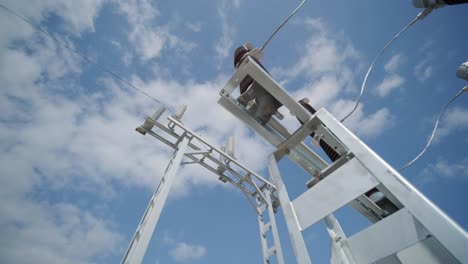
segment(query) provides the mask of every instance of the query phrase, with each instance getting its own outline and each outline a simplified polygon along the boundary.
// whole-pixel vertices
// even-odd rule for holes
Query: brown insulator
[[[321,138],[319,141],[319,145],[330,159],[333,162],[340,158],[341,156],[328,144],[323,140]],[[316,111],[308,102],[305,98],[298,101],[302,106],[312,114],[316,114]],[[312,133],[310,135],[313,139],[316,133]],[[303,124],[303,122],[298,119],[301,124]]]

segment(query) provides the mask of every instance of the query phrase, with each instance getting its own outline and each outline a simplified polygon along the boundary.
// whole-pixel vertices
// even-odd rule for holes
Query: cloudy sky
[[[116,263],[121,259],[151,195],[160,179],[171,154],[170,149],[148,136],[144,137],[133,130],[159,106],[155,102],[126,86],[94,65],[83,60],[2,9],[0,13],[0,255],[1,263]],[[271,32],[299,1],[262,0],[208,1],[94,0],[78,1],[44,0],[0,0],[3,4],[21,14],[82,53],[122,76],[152,96],[175,108],[183,104],[189,105],[184,122],[215,145],[221,146],[231,134],[237,139],[237,159],[265,176],[266,157],[271,147],[217,104],[218,93],[233,71],[232,54],[236,47],[246,42],[260,46]],[[379,61],[369,79],[367,90],[357,111],[345,124],[393,166],[400,167],[413,158],[425,144],[437,115],[443,105],[467,83],[455,77],[455,69],[467,59],[468,37],[464,23],[468,9],[466,5],[439,9],[418,23],[401,37]],[[367,67],[384,44],[419,13],[408,1],[362,1],[309,1],[265,50],[264,64],[278,81],[296,98],[308,97],[316,108],[324,107],[340,119],[351,109]],[[193,165],[181,169],[144,263],[260,263],[261,255],[256,216],[240,192],[219,182],[215,176]],[[464,228],[468,228],[468,214],[466,208],[468,181],[468,97],[464,94],[448,110],[433,145],[422,159],[402,174]],[[324,226],[320,223],[303,233],[314,262],[322,263],[329,258],[328,242]],[[311,177],[286,160],[281,164],[292,198],[305,190],[304,183]],[[353,234],[369,224],[346,206],[337,213],[347,233]],[[293,255],[284,223],[279,213],[278,222],[286,260],[291,263]],[[298,125],[289,121],[291,130]]]

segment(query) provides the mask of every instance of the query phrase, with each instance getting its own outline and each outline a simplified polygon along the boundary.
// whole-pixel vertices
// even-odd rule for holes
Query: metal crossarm
[[[157,132],[151,130],[146,132],[169,146],[172,147],[184,137],[190,137],[188,146],[190,151],[184,155],[191,160],[190,163],[197,163],[214,173],[227,182],[232,184],[241,189],[252,196],[258,195],[259,186],[268,186],[274,190],[276,187],[269,181],[247,168],[225,152],[213,146],[188,128],[175,118],[171,117],[168,118],[169,124],[166,126],[147,116],[146,122],[150,122],[154,127],[158,129]],[[221,167],[226,171],[221,172],[217,169]],[[223,156],[223,159],[218,158]]]

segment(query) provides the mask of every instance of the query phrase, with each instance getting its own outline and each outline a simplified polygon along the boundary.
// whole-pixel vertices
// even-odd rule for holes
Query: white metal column
[[[278,168],[275,156],[272,154],[269,156],[268,167],[271,179],[277,188],[277,193],[285,219],[286,224],[288,229],[293,247],[298,263],[304,264],[311,263],[310,259],[301,231],[296,215],[295,211],[290,201],[287,191],[280,174],[279,168]]]
[[[333,214],[332,214],[324,218],[324,222],[330,237],[331,246],[331,250],[330,263],[333,264],[351,264],[355,263],[351,256],[349,249],[346,243],[346,236],[339,223]]]
[[[141,263],[143,259],[161,213],[171,188],[175,176],[186,150],[189,139],[185,136],[175,151],[156,191],[152,197],[139,225],[122,261],[123,264],[137,264]]]

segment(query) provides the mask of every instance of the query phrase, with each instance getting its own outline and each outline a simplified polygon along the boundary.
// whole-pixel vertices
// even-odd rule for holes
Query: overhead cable
[[[131,83],[117,74],[105,67],[101,65],[97,62],[82,54],[78,51],[65,42],[55,37],[50,33],[41,27],[35,24],[29,20],[4,5],[0,2],[0,7],[5,11],[10,13],[24,22],[28,24],[36,30],[42,33],[47,36],[66,49],[70,52],[80,57],[84,60],[96,66],[103,71],[114,77],[116,79],[132,88],[142,94],[156,102],[166,107],[173,115],[175,114],[171,107],[165,104],[159,100],[153,97],[146,92]]]
[[[449,105],[463,93],[468,91],[468,86],[466,86],[460,90],[444,107],[440,113],[436,121],[431,135],[426,145],[420,153],[411,161],[405,165],[401,167],[398,171],[401,171],[406,168],[410,166],[415,162],[424,154],[431,144],[433,140],[440,121],[442,117]]]
[[[304,4],[306,0],[303,0],[295,10],[280,24],[270,36],[267,40],[262,46],[260,49],[260,51],[263,51],[266,46],[268,45],[271,40],[282,27],[298,12]]]
[[[418,21],[426,17],[432,10],[432,8],[427,8],[416,16],[412,21],[399,32],[382,48],[378,54],[374,59],[369,68],[362,83],[360,93],[353,108],[350,113],[348,113],[345,117],[341,119],[341,122],[344,122],[347,118],[353,114],[358,107],[360,103],[362,97],[364,93],[365,88],[368,77],[374,65],[381,56],[390,45],[404,32]]]

